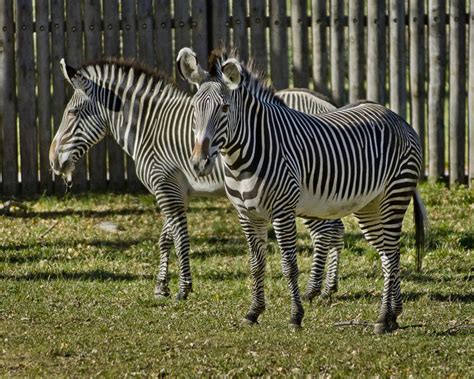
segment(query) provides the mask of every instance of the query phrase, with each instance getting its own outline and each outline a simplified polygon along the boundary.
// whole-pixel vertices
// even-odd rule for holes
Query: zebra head
[[[218,52],[213,52],[216,56],[216,61],[212,64],[212,68],[210,73],[203,70],[197,62],[196,54],[190,48],[182,48],[178,55],[177,64],[180,75],[199,89],[193,98],[195,143],[191,159],[194,168],[199,177],[209,174],[214,167],[217,155],[229,137],[228,133],[229,118],[236,117],[235,113],[231,115],[231,99],[232,91],[239,87],[241,80],[240,64],[236,59],[231,58],[222,63],[222,54]],[[215,75],[218,70],[219,74]],[[213,56],[211,53],[211,61]]]
[[[60,64],[61,70],[66,80],[73,87],[74,92],[64,111],[61,123],[51,144],[49,152],[50,165],[56,175],[60,175],[70,180],[75,167],[75,163],[86,153],[89,148],[103,139],[107,132],[108,118],[107,110],[118,111],[121,105],[120,100],[113,92],[101,86],[93,80],[86,69],[76,69],[68,65],[61,59]]]

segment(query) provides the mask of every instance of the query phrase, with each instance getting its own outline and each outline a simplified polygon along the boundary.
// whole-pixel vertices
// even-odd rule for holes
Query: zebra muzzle
[[[209,148],[210,142],[209,138],[205,138],[202,143],[196,143],[194,147],[191,159],[192,164],[193,168],[198,176],[203,176],[208,175],[211,171],[213,166],[212,162],[213,162],[209,154]]]

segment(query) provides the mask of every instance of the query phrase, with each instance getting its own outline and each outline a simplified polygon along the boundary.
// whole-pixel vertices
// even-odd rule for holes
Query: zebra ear
[[[242,67],[239,61],[234,58],[230,58],[223,63],[222,68],[222,78],[227,87],[232,90],[237,89],[240,85],[242,81]]]
[[[176,62],[177,66],[177,70],[181,78],[185,79],[190,83],[195,85],[199,88],[200,83],[208,76],[208,73],[202,69],[197,60],[196,53],[192,49],[185,47],[180,50],[178,54]]]
[[[66,64],[66,63],[63,57],[60,61],[60,68],[65,79],[75,88],[76,86],[74,82],[74,78],[78,71],[78,70]]]

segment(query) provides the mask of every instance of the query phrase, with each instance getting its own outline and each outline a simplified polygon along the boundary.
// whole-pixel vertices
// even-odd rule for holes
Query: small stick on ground
[[[56,227],[59,222],[59,220],[56,220],[45,232],[40,235],[40,237],[41,239],[45,237],[54,227]]]

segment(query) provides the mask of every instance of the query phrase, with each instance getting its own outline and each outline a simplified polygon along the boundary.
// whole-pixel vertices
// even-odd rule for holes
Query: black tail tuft
[[[414,212],[415,234],[416,258],[416,271],[420,272],[422,268],[422,262],[424,254],[426,237],[427,221],[427,214],[426,209],[418,191],[415,191],[413,196],[414,204]]]

